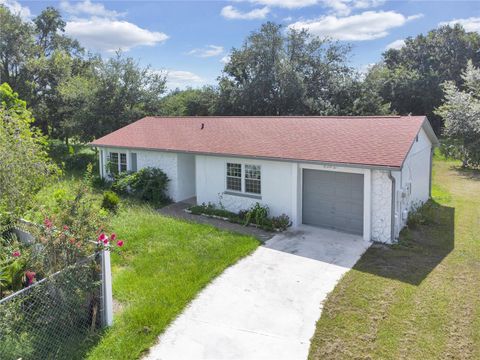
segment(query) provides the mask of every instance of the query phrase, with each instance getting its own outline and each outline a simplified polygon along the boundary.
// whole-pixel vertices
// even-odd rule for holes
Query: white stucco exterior
[[[371,241],[383,242],[387,243],[391,242],[391,218],[392,212],[391,208],[392,194],[392,182],[389,176],[389,171],[372,170],[372,181],[371,186],[372,190],[371,199],[372,204],[371,227],[372,230],[371,235]]]
[[[432,143],[423,129],[421,129],[406,158],[401,172],[395,172],[396,185],[395,224],[395,236],[398,237],[399,233],[406,224],[409,211],[419,206],[428,200],[430,196],[431,166]]]
[[[269,206],[270,211],[273,216],[278,216],[285,212],[292,220],[295,207],[292,192],[292,182],[295,176],[294,175],[291,163],[286,162],[270,161],[242,158],[232,158],[212,156],[196,155],[196,189],[197,203],[213,203],[218,204],[220,200],[224,207],[228,210],[236,212],[249,208],[257,202]],[[262,194],[259,196],[230,192],[226,191],[226,164],[229,162],[261,166],[261,184]]]
[[[170,179],[168,194],[174,201],[181,201],[196,196],[198,204],[206,203],[221,204],[225,209],[235,212],[248,209],[257,202],[268,206],[273,217],[283,214],[289,215],[293,226],[302,225],[302,178],[304,169],[362,174],[364,181],[363,197],[364,201],[363,239],[389,243],[395,240],[406,223],[409,210],[428,200],[430,195],[431,161],[432,142],[425,131],[421,129],[408,154],[401,170],[394,170],[314,164],[307,163],[218,156],[130,149],[102,148],[100,161],[101,169],[106,165],[109,151],[127,153],[127,169],[131,170],[131,152],[137,153],[137,169],[148,167],[156,167],[162,169]],[[239,192],[227,191],[226,182],[226,168],[228,162],[246,165],[259,165],[261,169],[261,196]],[[101,170],[102,177],[106,175],[105,170]],[[394,198],[394,205],[392,209],[392,194]],[[392,183],[396,190],[392,193]],[[394,229],[392,229],[392,213]]]
[[[189,198],[195,195],[195,159],[194,155],[169,152],[133,149],[117,148],[110,147],[101,149],[100,172],[103,177],[107,176],[105,167],[108,162],[109,153],[114,152],[127,154],[127,170],[132,171],[131,153],[137,153],[137,170],[148,167],[160,168],[167,175],[170,180],[168,186],[167,195],[174,201],[181,201]]]

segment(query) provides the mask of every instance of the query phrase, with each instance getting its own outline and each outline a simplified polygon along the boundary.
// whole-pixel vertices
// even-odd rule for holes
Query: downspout
[[[396,185],[396,181],[392,174],[392,171],[389,171],[388,176],[392,183],[391,198],[391,242],[394,243],[395,241],[395,199]]]
[[[434,150],[433,145],[430,152],[430,164],[429,181],[429,198],[433,197],[432,196],[432,179],[433,161]]]

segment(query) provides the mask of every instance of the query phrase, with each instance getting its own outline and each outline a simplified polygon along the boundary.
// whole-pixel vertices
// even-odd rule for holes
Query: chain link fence
[[[91,256],[76,264],[68,267],[37,282],[28,287],[0,300],[0,359],[4,360],[17,359],[82,359],[89,347],[98,340],[101,328],[106,323],[105,318],[104,283],[105,273],[105,252],[100,252]]]

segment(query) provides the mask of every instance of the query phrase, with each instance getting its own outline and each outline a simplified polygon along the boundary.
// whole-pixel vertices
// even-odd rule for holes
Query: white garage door
[[[305,224],[329,228],[356,234],[363,234],[363,205],[364,181],[363,174],[358,174],[303,169],[303,185],[302,222]]]

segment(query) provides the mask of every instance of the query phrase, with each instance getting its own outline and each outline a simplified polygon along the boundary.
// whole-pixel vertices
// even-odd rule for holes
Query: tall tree
[[[36,124],[46,133],[59,137],[64,136],[59,125],[63,121],[60,110],[61,105],[58,93],[58,85],[67,78],[83,71],[88,62],[83,57],[83,51],[78,42],[64,35],[65,23],[57,9],[49,7],[42,11],[40,15],[33,19],[33,22],[25,21],[17,15],[13,14],[6,8],[0,5],[0,81],[6,82],[18,93],[22,99],[26,100],[36,119]]]
[[[86,74],[70,77],[59,86],[60,95],[64,103],[65,121],[62,125],[68,131],[78,136],[81,140],[88,141],[113,131],[147,115],[159,114],[160,110],[161,97],[166,92],[166,81],[165,74],[153,71],[148,67],[143,67],[132,58],[124,57],[120,52],[106,61],[97,58]]]
[[[350,83],[355,72],[346,64],[350,47],[327,39],[322,39],[313,36],[304,30],[290,29],[285,33],[280,25],[269,22],[262,26],[260,30],[252,33],[245,41],[241,48],[232,50],[230,60],[225,66],[222,75],[219,79],[220,94],[219,99],[219,112],[224,114],[265,115],[280,115],[337,114],[345,111],[344,100],[340,95]]]
[[[445,134],[450,141],[446,145],[448,154],[459,158],[463,163],[463,167],[472,166],[480,166],[480,69],[474,67],[472,62],[469,60],[466,70],[462,75],[462,79],[464,83],[463,90],[459,89],[452,80],[443,84],[444,93],[445,95],[444,102],[435,112],[445,120]]]
[[[218,93],[216,89],[210,86],[206,86],[200,89],[195,89],[177,90],[173,91],[163,98],[162,97],[160,113],[163,115],[174,116],[202,116],[215,115],[216,112]]]
[[[19,15],[12,14],[5,6],[0,5],[0,83],[6,82],[15,89],[24,93],[28,91],[28,86],[26,83],[29,79],[26,72],[26,66],[29,60],[33,56],[34,50],[34,29],[32,25],[23,21]]]
[[[441,119],[434,113],[434,109],[440,105],[442,98],[442,84],[446,81],[452,81],[459,86],[463,85],[462,72],[470,59],[476,65],[480,64],[480,34],[473,32],[466,32],[459,24],[453,27],[445,26],[430,31],[425,35],[419,35],[414,38],[406,38],[404,46],[400,49],[390,49],[383,54],[383,62],[372,69],[373,74],[369,74],[370,78],[375,78],[375,83],[380,94],[386,102],[390,103],[392,110],[401,114],[411,113],[428,115],[433,124],[436,131],[440,131],[442,124]]]

